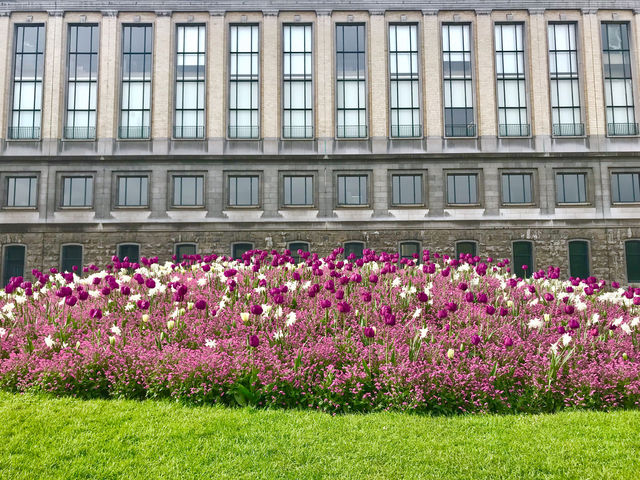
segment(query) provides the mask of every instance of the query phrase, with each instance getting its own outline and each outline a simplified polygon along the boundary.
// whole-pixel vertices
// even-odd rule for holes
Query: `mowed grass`
[[[68,398],[57,399],[38,395],[16,395],[0,393],[0,479],[92,478],[107,479],[261,478],[432,479],[640,479],[640,411],[619,411],[608,413],[575,411],[551,415],[434,417],[397,413],[332,416],[315,412],[193,407],[167,402],[108,400],[85,401]]]

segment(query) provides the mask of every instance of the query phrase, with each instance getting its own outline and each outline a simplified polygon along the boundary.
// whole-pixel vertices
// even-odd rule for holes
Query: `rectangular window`
[[[505,204],[528,204],[533,203],[532,190],[532,175],[527,173],[502,173],[502,202]]]
[[[39,139],[41,134],[42,87],[43,83],[45,38],[44,25],[16,25],[14,43],[13,82],[11,116],[8,135],[10,139]]]
[[[229,206],[258,206],[259,182],[259,176],[229,176]]]
[[[351,24],[347,25],[336,25],[336,90],[337,112],[337,138],[362,138],[367,137],[366,61],[365,52],[366,44],[364,24]]]
[[[518,277],[523,278],[527,278],[531,276],[533,269],[533,247],[531,242],[527,241],[519,241],[517,242],[513,242],[513,273]]]
[[[21,207],[26,208],[31,207],[35,207],[37,203],[37,177],[7,177],[7,190],[6,207]]]
[[[570,276],[585,279],[590,275],[589,270],[589,249],[588,242],[576,240],[576,241],[569,241],[569,272]]]
[[[498,96],[499,136],[530,136],[530,131],[528,120],[525,78],[525,57],[523,31],[525,26],[521,23],[514,24],[495,24],[497,88]]]
[[[142,207],[148,205],[148,177],[144,176],[122,176],[118,178],[118,206],[135,207]]]
[[[350,260],[355,259],[359,259],[363,257],[364,243],[355,241],[357,242],[348,242],[344,244],[344,250],[343,254],[344,258]]]
[[[24,277],[25,265],[26,247],[21,245],[11,245],[9,246],[5,246],[4,250],[2,286],[6,286],[13,277]]]
[[[397,25],[389,25],[389,56],[391,137],[418,137],[422,136],[421,121],[419,83],[420,76],[418,58],[418,26],[414,24],[406,25],[407,24]]]
[[[138,263],[140,256],[140,252],[139,254],[140,249],[139,245],[135,244],[120,244],[118,247],[118,258],[123,261],[126,257],[130,263]]]
[[[368,205],[367,184],[367,175],[337,175],[338,189],[338,205],[343,206],[347,206]]]
[[[173,206],[204,206],[204,195],[203,191],[204,185],[204,176],[173,176]]]
[[[82,265],[83,253],[83,249],[82,245],[63,245],[61,252],[61,272],[70,272],[79,270]],[[76,268],[74,271],[74,266]]]
[[[204,25],[177,25],[176,65],[175,113],[174,132],[174,138],[204,138],[205,132],[205,81],[206,59],[206,30]]]
[[[415,175],[400,175],[392,175],[392,205],[423,205],[422,192],[422,175],[419,174]]]
[[[445,137],[474,137],[476,133],[474,117],[471,54],[470,31],[470,24],[444,24],[442,28],[443,54],[443,76]]]
[[[478,204],[477,178],[477,174],[447,174],[447,200],[450,205],[464,204]]]
[[[93,199],[93,177],[89,176],[83,176],[81,177],[63,177],[63,186],[62,207],[91,207]]]
[[[557,203],[561,204],[564,203],[587,203],[586,180],[586,173],[558,173],[556,176]]]
[[[189,243],[184,243],[182,244],[176,244],[175,249],[176,254],[176,258],[178,262],[182,262],[185,256],[196,255],[196,245]]]
[[[312,52],[312,25],[284,25],[283,30],[283,123],[283,138],[313,138]]]
[[[585,134],[581,114],[576,27],[576,23],[553,23],[548,25],[549,60],[553,135],[558,136],[581,136]]]
[[[308,206],[313,205],[313,176],[283,176],[284,186],[284,205],[289,206]]]
[[[152,54],[152,25],[123,25],[122,71],[121,84],[122,88],[120,128],[120,138],[127,139],[144,139],[150,137],[151,96]]]
[[[99,25],[69,25],[68,43],[67,103],[64,135],[65,139],[94,139],[96,135],[96,121],[99,43]]]
[[[291,253],[291,257],[294,259],[294,263],[297,264],[302,261],[302,255],[297,251],[305,252],[309,252],[309,242],[292,242],[287,246]]]
[[[243,138],[254,139],[259,137],[259,43],[259,34],[258,25],[230,25],[229,105],[229,138]]]
[[[613,202],[618,203],[625,203],[640,202],[640,173],[612,173],[612,190]]]
[[[636,240],[625,241],[625,247],[627,275],[627,282],[637,283],[640,282],[640,241]]]
[[[629,34],[629,25],[625,23],[601,23],[602,38],[604,77],[606,111],[607,129],[608,135],[614,136],[621,135],[638,135],[638,125],[635,120],[635,115]]]

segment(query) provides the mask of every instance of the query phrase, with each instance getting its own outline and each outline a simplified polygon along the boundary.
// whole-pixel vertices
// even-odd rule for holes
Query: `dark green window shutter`
[[[569,244],[569,272],[570,276],[584,279],[589,276],[589,260],[588,243],[585,241],[571,241]]]
[[[631,241],[627,241],[625,245],[627,273],[627,278],[628,282],[636,283],[640,282],[640,241],[636,240]]]
[[[73,272],[73,266],[77,266],[79,270],[82,266],[82,245],[65,245],[62,247],[61,258],[61,272]]]
[[[531,276],[533,270],[532,243],[527,241],[513,242],[513,267],[512,272],[519,277],[523,278],[527,278]],[[527,265],[527,270],[522,269],[523,265]]]
[[[460,254],[469,254],[472,256],[476,256],[477,254],[476,242],[465,241],[463,242],[458,242],[456,245],[456,259],[460,258]]]
[[[12,246],[6,246],[4,250],[3,269],[2,268],[3,273],[2,284],[3,286],[7,285],[12,277],[24,276],[25,260],[26,247],[19,245],[14,245]]]

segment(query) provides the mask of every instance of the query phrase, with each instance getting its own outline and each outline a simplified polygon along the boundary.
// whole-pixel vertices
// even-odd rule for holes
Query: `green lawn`
[[[102,400],[88,401],[0,393],[0,479],[93,478],[157,479],[162,478],[329,478],[522,479],[640,479],[640,412],[567,412],[553,415],[505,416],[430,417],[395,413],[331,416],[312,412],[193,407],[173,403]]]

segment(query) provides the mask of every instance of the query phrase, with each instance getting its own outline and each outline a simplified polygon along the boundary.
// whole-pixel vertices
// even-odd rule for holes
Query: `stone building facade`
[[[640,282],[640,143],[637,102],[640,97],[640,5],[637,1],[573,0],[562,2],[517,0],[457,1],[455,11],[444,1],[219,1],[4,1],[0,6],[0,148],[0,236],[2,281],[33,268],[107,262],[112,255],[169,257],[193,252],[238,255],[247,248],[308,249],[324,255],[341,244],[356,255],[364,248],[399,252],[407,257],[424,248],[454,255],[464,252],[512,260],[518,273],[557,264],[566,275],[592,275],[632,283]]]

